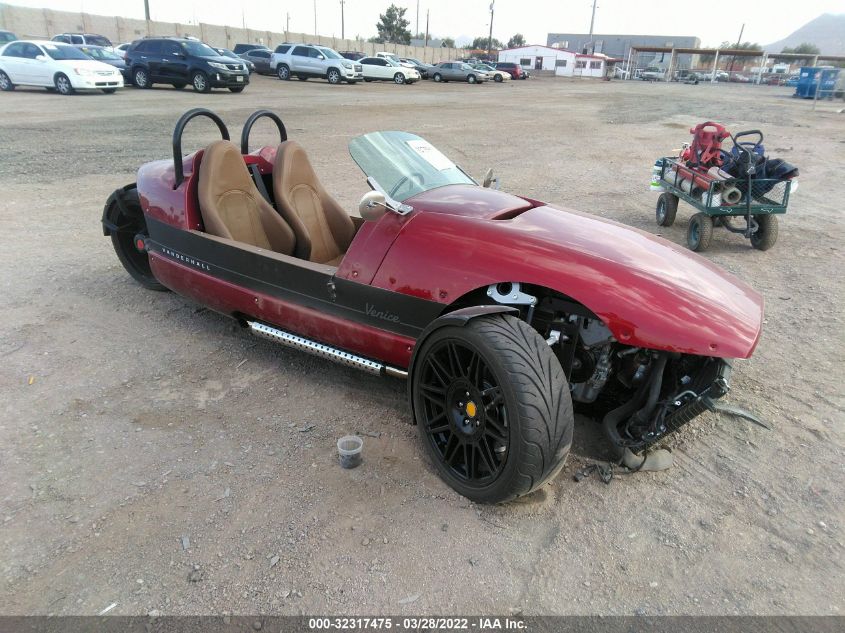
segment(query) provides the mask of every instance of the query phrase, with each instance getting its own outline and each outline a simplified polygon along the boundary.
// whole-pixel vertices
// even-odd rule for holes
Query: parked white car
[[[403,65],[389,58],[377,57],[366,57],[361,59],[356,62],[362,66],[363,77],[365,81],[385,80],[392,81],[397,84],[411,84],[419,80],[421,77],[420,73],[414,68]]]
[[[122,74],[117,68],[90,58],[74,46],[49,41],[26,40],[11,42],[0,49],[0,89],[7,91],[13,90],[16,86],[37,86],[53,89],[63,95],[73,94],[77,90],[100,90],[105,93],[113,93],[124,85]]]

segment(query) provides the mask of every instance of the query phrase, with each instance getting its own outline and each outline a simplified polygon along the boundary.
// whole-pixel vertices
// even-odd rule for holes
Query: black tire
[[[56,90],[58,93],[64,96],[68,96],[73,95],[75,91],[68,77],[62,73],[58,73],[54,78],[54,82]]]
[[[136,87],[144,89],[151,88],[153,83],[150,80],[148,72],[142,68],[137,68],[133,70],[132,75],[133,83]]]
[[[501,83],[503,80],[502,75],[500,74],[496,74],[494,77],[494,81],[497,83]]]
[[[474,84],[478,82],[476,75],[471,74],[467,76],[467,82],[471,84]]]
[[[764,214],[760,215],[755,215],[754,218],[758,225],[758,229],[751,235],[750,240],[753,248],[763,251],[769,250],[777,241],[779,228],[777,216],[770,214]]]
[[[236,87],[229,87],[229,90],[233,93],[239,93],[243,92],[245,87],[243,86],[240,86]]]
[[[116,93],[117,89],[115,88],[109,88],[105,89],[101,89],[104,94],[112,94]]]
[[[525,322],[507,314],[476,318],[464,326],[447,326],[437,330],[423,343],[414,366],[412,390],[412,405],[422,441],[441,478],[459,493],[478,503],[501,503],[532,492],[556,475],[563,466],[572,442],[574,421],[570,392],[560,364],[543,338]]]
[[[438,83],[442,81],[442,75],[439,73],[435,73],[433,76],[433,81],[438,82]]]
[[[334,68],[330,68],[327,73],[326,79],[329,84],[336,85],[342,83],[342,77],[340,71]]]
[[[396,72],[393,78],[394,83],[398,84],[400,85],[405,83],[406,79],[403,73],[399,72]]]
[[[687,232],[687,239],[688,247],[692,250],[698,252],[704,251],[708,248],[712,238],[713,230],[713,225],[712,218],[704,213],[696,213],[690,220]]]
[[[191,83],[195,92],[202,93],[208,93],[211,88],[207,74],[201,71],[195,71],[191,77]]]
[[[11,91],[15,89],[15,85],[11,81],[8,75],[4,71],[0,70],[0,90],[5,91]]]
[[[667,192],[663,192],[659,197],[656,206],[656,221],[659,226],[669,227],[674,224],[679,200],[677,196]]]
[[[118,228],[110,230],[110,235],[112,243],[118,258],[126,270],[135,280],[148,289],[159,291],[164,291],[168,289],[157,281],[150,269],[149,258],[146,252],[139,251],[135,244],[136,236],[148,237],[148,233],[137,190],[133,184],[115,191],[106,202],[104,216]]]
[[[277,68],[276,74],[280,80],[286,81],[290,80],[290,70],[288,66],[284,64],[280,64]]]
[[[175,83],[173,84],[172,84],[174,89],[178,90],[182,90],[187,85],[184,83]]]

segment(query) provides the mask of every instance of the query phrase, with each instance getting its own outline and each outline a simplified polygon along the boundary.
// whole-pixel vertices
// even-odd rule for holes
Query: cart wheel
[[[687,241],[690,249],[697,252],[706,250],[709,246],[712,237],[713,229],[713,223],[711,217],[704,213],[696,213],[690,220],[687,233]]]
[[[676,195],[665,192],[659,196],[656,207],[656,220],[658,225],[666,227],[672,226],[675,220],[679,198]]]
[[[776,243],[778,235],[778,221],[775,215],[766,214],[764,215],[755,215],[754,218],[758,225],[757,231],[751,235],[750,240],[753,248],[763,251],[770,249]]]

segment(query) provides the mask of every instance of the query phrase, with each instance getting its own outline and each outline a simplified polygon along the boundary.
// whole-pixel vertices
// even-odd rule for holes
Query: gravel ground
[[[833,106],[789,99],[789,89],[738,85],[698,86],[540,79],[503,85],[332,86],[257,77],[243,94],[196,94],[167,88],[65,98],[34,89],[2,94],[0,185],[0,390],[0,611],[4,614],[96,614],[114,602],[113,614],[315,613],[736,614],[836,614],[845,609],[843,562],[845,483],[843,452],[843,225],[845,117]],[[764,293],[767,307],[763,338],[754,357],[736,367],[729,403],[754,410],[774,426],[770,432],[726,416],[704,415],[670,441],[677,464],[668,472],[572,482],[573,472],[603,451],[593,421],[579,419],[573,456],[557,480],[520,502],[498,507],[476,506],[444,486],[424,457],[407,410],[401,381],[378,379],[251,338],[230,321],[172,294],[147,292],[125,275],[99,225],[103,202],[114,188],[133,181],[135,169],[147,160],[169,156],[172,126],[180,113],[200,105],[221,113],[236,137],[248,113],[264,106],[281,114],[292,137],[304,144],[325,184],[349,210],[368,188],[345,150],[351,136],[378,129],[403,129],[421,134],[476,176],[493,165],[507,190],[626,222],[683,244],[690,208],[682,206],[675,227],[657,230],[648,180],[653,160],[686,142],[690,125],[711,118],[733,129],[763,128],[768,151],[800,166],[802,176],[775,249],[761,254],[738,237],[718,230],[707,256]],[[349,432],[365,433],[365,464],[345,472],[335,463],[334,440]],[[186,152],[213,139],[211,123],[196,123],[185,137]],[[256,127],[254,144],[274,142],[270,125]]]

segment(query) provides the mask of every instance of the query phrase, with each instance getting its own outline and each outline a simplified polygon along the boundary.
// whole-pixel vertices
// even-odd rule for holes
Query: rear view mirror
[[[388,207],[387,207],[384,194],[374,190],[366,193],[361,199],[359,206],[359,212],[362,218],[366,221],[375,221],[381,218],[384,214]]]
[[[494,177],[494,173],[492,168],[489,168],[486,172],[483,181],[483,188],[490,188],[492,185],[495,190],[499,188],[499,179]]]

